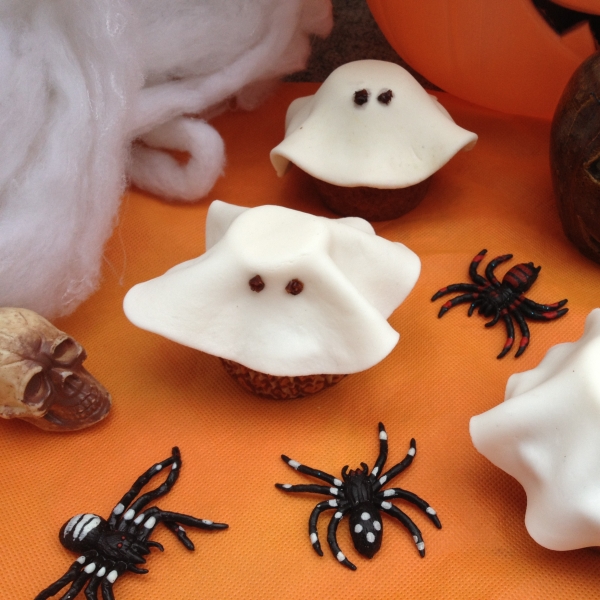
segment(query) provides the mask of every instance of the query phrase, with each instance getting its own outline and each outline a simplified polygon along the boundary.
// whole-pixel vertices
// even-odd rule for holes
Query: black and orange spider
[[[567,298],[552,304],[540,304],[524,296],[536,280],[541,267],[535,267],[532,262],[515,265],[505,275],[501,282],[494,275],[495,268],[500,264],[511,259],[513,254],[502,255],[490,261],[485,269],[485,278],[476,271],[487,251],[484,249],[475,256],[470,265],[469,272],[473,284],[467,283],[452,284],[441,289],[432,297],[432,302],[448,293],[459,292],[466,292],[446,302],[441,308],[438,315],[440,318],[451,308],[459,304],[471,302],[467,316],[471,316],[477,307],[480,314],[486,317],[493,317],[484,327],[492,327],[501,319],[505,322],[507,338],[503,348],[497,358],[502,358],[510,351],[514,342],[514,329],[513,318],[517,322],[522,337],[515,357],[521,356],[529,345],[530,334],[526,319],[546,321],[557,319],[568,312],[568,308],[562,308],[567,302]]]

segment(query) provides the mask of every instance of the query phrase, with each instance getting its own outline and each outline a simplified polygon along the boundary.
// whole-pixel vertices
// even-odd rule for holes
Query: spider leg
[[[168,493],[172,488],[179,476],[181,464],[181,462],[176,462],[171,465],[170,472],[166,479],[159,487],[144,494],[134,501],[129,510],[138,513],[141,509],[152,501]]]
[[[510,315],[506,312],[505,308],[501,313],[502,318],[505,324],[507,332],[507,338],[503,348],[501,352],[497,357],[497,359],[501,359],[509,352],[513,345],[514,341],[514,326]]]
[[[379,478],[377,482],[373,484],[373,492],[376,493],[386,482],[391,480],[408,467],[412,462],[416,453],[416,443],[413,437],[410,442],[410,447],[405,458],[399,463],[394,466]]]
[[[84,594],[87,600],[99,600],[98,591],[101,582],[101,578],[94,576],[86,588]]]
[[[154,547],[158,548],[161,552],[164,552],[164,547],[159,542],[153,541],[149,541],[145,543],[147,544],[146,545],[150,547]],[[168,522],[164,522],[165,526],[169,523],[169,527],[172,531],[173,530],[171,526],[177,524],[173,524],[169,522]]]
[[[474,282],[479,285],[487,285],[487,283],[483,276],[478,274],[477,270],[480,263],[486,254],[488,249],[483,249],[475,256],[470,265],[469,270],[469,275]]]
[[[136,574],[146,574],[149,572],[148,569],[140,568],[136,566],[135,565],[129,564],[127,568],[130,572],[132,572]]]
[[[500,281],[496,277],[494,273],[495,268],[500,264],[509,260],[514,256],[511,254],[507,254],[498,257],[489,262],[486,268],[485,273],[487,280],[491,283],[497,286],[501,285]]]
[[[108,561],[106,564],[102,564],[100,568],[96,570],[85,589],[84,593],[87,600],[99,600],[98,593],[98,589],[101,583],[102,579],[106,574],[108,570],[112,568],[114,564],[112,561]]]
[[[97,551],[89,551],[84,554],[75,560],[64,575],[55,582],[43,590],[36,596],[34,600],[46,600],[56,594],[69,583],[73,581],[78,577],[87,561],[97,556]]]
[[[483,303],[484,299],[482,296],[478,296],[471,304],[468,310],[468,316],[471,317],[476,308],[479,304]]]
[[[316,493],[333,496],[338,496],[340,489],[336,487],[330,487],[318,485],[310,484],[308,485],[304,484],[296,485],[286,484],[282,484],[276,483],[275,485],[277,488],[287,492],[305,492]]]
[[[313,509],[309,518],[309,537],[312,545],[316,552],[321,556],[323,556],[323,554],[318,536],[317,526],[318,518],[323,511],[338,507],[338,503],[337,500],[327,500],[318,503]]]
[[[183,530],[176,530],[175,526],[186,525],[201,529],[210,530],[227,529],[228,525],[224,523],[216,523],[207,519],[200,519],[184,514],[167,511],[163,511],[157,507],[152,507],[145,512],[139,515],[135,520],[138,541],[145,542],[152,533],[154,529],[159,522],[168,522],[172,525],[168,527],[188,549],[193,550],[194,546]]]
[[[157,509],[160,513],[156,516],[157,522],[164,521],[179,523],[201,529],[208,530],[216,530],[227,529],[229,526],[225,523],[214,522],[208,519],[201,519],[185,514],[168,511],[164,511]]]
[[[174,522],[164,521],[164,525],[171,531],[176,535],[179,540],[187,549],[192,551],[196,549],[193,543],[190,539],[182,526]],[[148,545],[156,545],[158,542],[147,542]],[[159,545],[162,552],[162,546]]]
[[[345,507],[335,512],[329,523],[327,536],[327,540],[331,550],[334,555],[340,563],[352,570],[356,570],[356,566],[345,557],[338,544],[336,535],[338,526],[342,518],[349,508],[349,506]]]
[[[425,557],[425,545],[420,531],[414,522],[405,513],[389,502],[383,500],[380,505],[383,511],[401,522],[411,534],[421,557]]]
[[[568,301],[566,298],[558,302],[550,304],[540,304],[534,301],[527,298],[523,298],[523,303],[533,310],[540,312],[551,312],[564,306]]]
[[[415,494],[400,488],[390,488],[379,492],[375,497],[379,500],[383,500],[391,498],[399,498],[408,501],[423,511],[437,528],[441,529],[442,526],[435,510],[424,500]]]
[[[115,564],[111,564],[111,566],[107,568],[108,572],[102,581],[101,586],[102,593],[104,600],[115,600],[113,592],[113,587],[114,583],[118,577],[128,570],[125,562],[120,561]]]
[[[458,296],[448,301],[442,305],[438,314],[438,318],[440,318],[451,308],[459,304],[475,300],[479,297],[479,293],[470,293]]]
[[[388,437],[384,426],[381,422],[378,424],[379,430],[379,454],[374,467],[371,472],[370,477],[374,479],[377,475],[382,469],[387,459],[388,453]]]
[[[79,593],[83,588],[88,580],[92,577],[92,574],[96,569],[98,565],[94,562],[90,562],[78,575],[69,589],[66,594],[61,597],[61,600],[73,600]]]
[[[108,521],[109,527],[114,528],[123,514],[122,520],[119,524],[119,531],[124,530],[127,525],[126,521],[131,520],[137,511],[144,505],[151,500],[168,492],[174,484],[179,474],[179,468],[181,464],[181,459],[179,449],[175,446],[172,450],[172,456],[159,463],[152,466],[136,480],[130,490],[123,496],[118,504],[114,508]],[[167,481],[158,488],[154,492],[161,492],[153,495],[153,491],[145,494],[136,501],[136,508],[125,511],[129,505],[140,492],[143,487],[157,474],[164,468],[173,465]],[[143,504],[139,503],[144,498]]]
[[[308,467],[284,455],[281,455],[282,460],[295,470],[308,475],[322,480],[339,488],[342,484],[342,481],[335,477],[325,472]]]
[[[449,285],[442,288],[434,294],[430,301],[434,301],[446,294],[456,292],[476,292],[480,290],[480,286],[474,284],[464,283],[458,283]]]
[[[523,315],[533,320],[539,320],[543,321],[548,320],[553,320],[559,318],[568,312],[569,308],[562,308],[558,310],[546,312],[539,312],[536,310],[534,310],[523,304],[518,307],[519,312]]]
[[[521,333],[521,340],[517,351],[515,357],[521,356],[525,351],[529,343],[530,339],[530,332],[527,324],[525,320],[519,311],[515,311],[513,315],[520,329]]]
[[[490,327],[494,326],[498,321],[501,315],[501,310],[500,312],[497,308],[496,311],[495,315],[491,321],[487,322],[484,326],[489,328]]]

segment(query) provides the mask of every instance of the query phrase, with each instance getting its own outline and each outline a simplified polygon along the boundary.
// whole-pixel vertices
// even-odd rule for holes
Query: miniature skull
[[[75,430],[87,427],[101,420],[108,414],[111,404],[110,393],[82,366],[87,354],[80,344],[33,311],[21,308],[0,308],[0,417],[24,419],[45,430]]]

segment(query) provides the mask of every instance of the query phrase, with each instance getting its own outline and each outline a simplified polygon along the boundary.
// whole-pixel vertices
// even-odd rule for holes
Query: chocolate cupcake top
[[[433,96],[429,95],[409,72],[394,63],[374,60],[362,60],[345,64],[333,71],[314,95],[297,99],[291,103],[287,113],[285,139],[271,151],[270,158],[278,174],[282,177],[292,162],[311,175],[326,182],[345,187],[367,186],[386,189],[407,187],[423,181],[444,165],[461,149],[470,149],[476,142],[478,136],[456,125],[448,113]]]
[[[420,274],[420,262],[418,256],[403,245],[377,236],[369,223],[359,218],[328,219],[281,207],[268,205],[250,209],[216,201],[210,205],[206,225],[206,253],[197,258],[177,265],[161,276],[133,287],[124,298],[126,316],[136,325],[180,343],[241,364],[263,373],[294,376],[324,373],[337,374],[361,371],[381,361],[396,345],[400,335],[385,320],[408,295]]]

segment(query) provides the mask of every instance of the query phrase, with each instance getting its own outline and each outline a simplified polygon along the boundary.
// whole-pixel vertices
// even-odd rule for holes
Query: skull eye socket
[[[55,362],[65,365],[70,365],[78,358],[81,353],[81,348],[72,338],[66,338],[55,347],[53,351],[52,357]]]
[[[37,371],[30,379],[26,386],[23,399],[26,404],[36,405],[42,402],[50,393],[50,387],[46,377],[45,376],[42,371]]]

